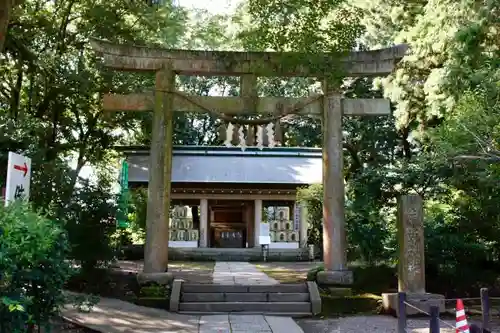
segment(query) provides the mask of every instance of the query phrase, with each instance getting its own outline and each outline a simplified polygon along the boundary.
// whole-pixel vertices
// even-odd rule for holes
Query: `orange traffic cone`
[[[465,313],[463,302],[461,299],[457,299],[456,310],[456,333],[470,333],[469,328],[469,327]]]

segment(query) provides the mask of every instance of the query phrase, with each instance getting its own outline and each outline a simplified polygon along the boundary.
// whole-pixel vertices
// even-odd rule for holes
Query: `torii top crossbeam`
[[[369,51],[351,52],[345,55],[333,53],[322,53],[315,61],[311,61],[309,54],[290,52],[281,53],[275,52],[249,52],[215,51],[182,50],[155,48],[114,44],[110,42],[96,39],[91,39],[92,48],[103,56],[106,66],[119,70],[130,71],[156,71],[161,69],[168,60],[177,74],[184,75],[234,75],[253,74],[259,76],[310,77],[323,77],[326,69],[315,66],[314,62],[331,63],[339,63],[346,72],[346,76],[384,76],[392,72],[396,63],[404,56],[408,46],[403,44],[388,48]],[[305,59],[298,62],[294,59]],[[295,64],[285,64],[291,61]]]

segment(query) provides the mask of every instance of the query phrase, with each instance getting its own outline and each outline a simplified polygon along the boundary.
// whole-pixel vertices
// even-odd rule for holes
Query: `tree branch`
[[[500,156],[488,156],[470,155],[460,155],[453,158],[455,160],[479,160],[496,163],[500,162]]]

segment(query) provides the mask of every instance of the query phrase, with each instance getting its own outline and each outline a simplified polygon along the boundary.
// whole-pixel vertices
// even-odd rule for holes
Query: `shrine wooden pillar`
[[[255,247],[259,247],[260,245],[260,225],[262,222],[262,215],[263,203],[261,199],[255,199],[254,204],[254,230],[253,228],[254,234],[254,242],[253,246]]]
[[[300,205],[300,222],[299,237],[300,241],[299,241],[301,249],[302,248],[307,248],[308,246],[308,228],[309,224],[308,215],[308,209],[306,205],[302,203]]]
[[[199,244],[201,248],[205,248],[208,247],[209,241],[209,239],[210,229],[208,220],[209,218],[208,199],[204,198],[203,197],[200,201],[200,224],[199,233],[200,235],[199,240]]]

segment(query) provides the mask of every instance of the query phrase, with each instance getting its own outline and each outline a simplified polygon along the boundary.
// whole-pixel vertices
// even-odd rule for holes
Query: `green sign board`
[[[120,193],[118,199],[117,222],[117,228],[129,228],[128,215],[129,194],[128,187],[128,163],[123,159],[120,175]]]

